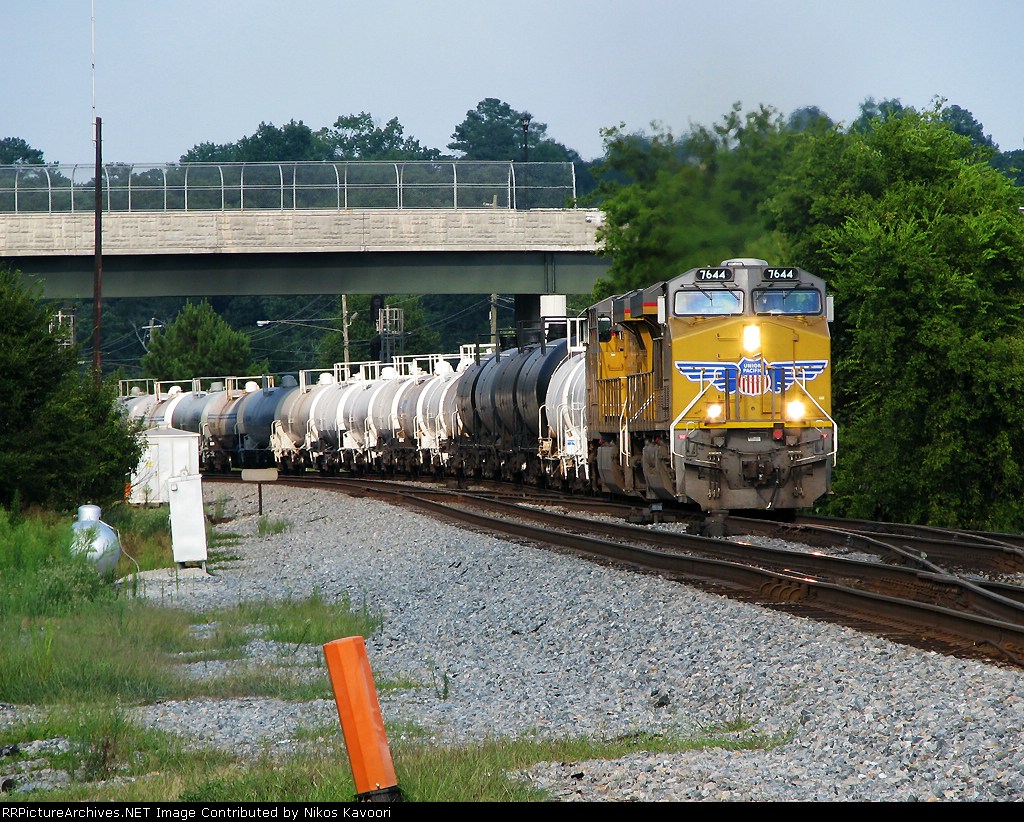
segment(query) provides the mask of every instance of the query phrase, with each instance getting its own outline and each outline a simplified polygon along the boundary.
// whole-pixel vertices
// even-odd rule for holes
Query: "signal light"
[[[776,424],[773,429],[772,436],[775,441],[782,441],[784,437],[784,427],[780,424]]]

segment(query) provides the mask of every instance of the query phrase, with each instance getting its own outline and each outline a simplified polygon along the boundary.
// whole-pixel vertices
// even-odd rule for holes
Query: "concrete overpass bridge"
[[[589,293],[611,262],[599,253],[597,231],[603,218],[600,211],[576,208],[576,173],[572,163],[391,162],[370,161],[325,163],[105,165],[99,185],[102,209],[97,220],[95,166],[0,166],[0,260],[42,281],[44,298],[92,299],[96,266],[96,228],[99,223],[102,297],[408,293],[412,294],[499,293],[520,295]]]

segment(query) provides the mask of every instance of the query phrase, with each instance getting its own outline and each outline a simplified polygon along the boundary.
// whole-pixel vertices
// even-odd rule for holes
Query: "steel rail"
[[[618,534],[618,541],[589,535],[597,525],[591,521],[488,498],[474,498],[470,492],[445,489],[410,489],[397,483],[357,479],[326,481],[322,478],[287,478],[280,482],[299,486],[315,484],[351,494],[388,498],[423,511],[484,530],[569,549],[643,571],[683,580],[739,588],[749,597],[819,609],[872,624],[879,630],[896,630],[919,639],[940,638],[952,648],[1024,666],[1024,621],[1020,602],[988,590],[970,580],[930,569],[919,571],[838,558],[744,545],[694,535],[672,534],[612,523],[600,523],[601,528]],[[902,577],[910,587],[927,584],[944,589],[974,610],[953,609],[937,603],[882,593],[842,582],[835,568],[876,575],[883,570],[891,576]],[[493,516],[435,499],[439,496],[458,499],[471,505],[501,509],[506,516]],[[658,543],[664,539],[675,543],[672,551],[644,547],[636,542]],[[750,564],[755,556],[776,557],[775,568]],[[821,579],[813,570],[823,568],[835,579]],[[544,526],[529,525],[522,520],[528,517],[540,519]],[[692,553],[679,553],[679,545],[687,546]]]

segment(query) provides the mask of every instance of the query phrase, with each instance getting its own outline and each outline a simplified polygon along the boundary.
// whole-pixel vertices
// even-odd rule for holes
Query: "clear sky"
[[[21,137],[53,163],[94,163],[93,122],[102,117],[104,162],[173,162],[199,142],[230,143],[254,133],[262,121],[278,126],[297,119],[314,129],[332,125],[338,116],[368,112],[382,125],[396,116],[408,136],[444,152],[455,128],[484,98],[495,97],[547,124],[547,136],[591,159],[602,155],[601,129],[623,123],[628,131],[649,130],[654,121],[680,135],[695,124],[713,126],[738,102],[745,113],[764,103],[785,114],[811,104],[844,124],[856,118],[865,98],[896,99],[923,110],[938,96],[971,112],[1003,151],[1024,148],[1024,43],[1024,0],[759,0],[605,0],[427,1],[415,0],[4,0],[0,16],[4,32],[0,81],[0,137]]]

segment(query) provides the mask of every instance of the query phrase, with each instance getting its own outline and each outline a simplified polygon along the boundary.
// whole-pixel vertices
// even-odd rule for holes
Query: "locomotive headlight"
[[[758,351],[761,346],[761,330],[759,325],[751,325],[743,327],[743,347],[745,351],[752,353]]]
[[[724,410],[722,405],[718,403],[712,403],[707,408],[707,416],[709,421],[715,421],[721,418]]]
[[[795,400],[787,403],[786,410],[786,418],[790,421],[797,421],[802,420],[805,416],[806,410],[803,402],[799,400]]]

